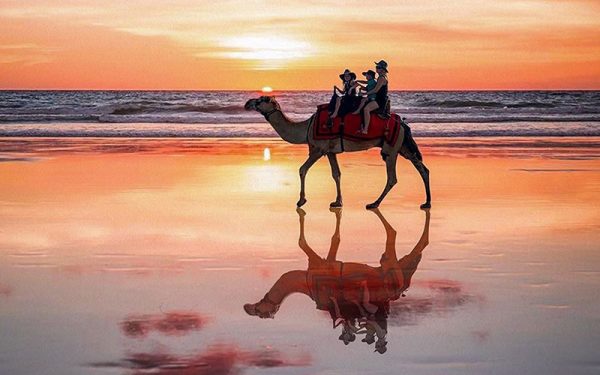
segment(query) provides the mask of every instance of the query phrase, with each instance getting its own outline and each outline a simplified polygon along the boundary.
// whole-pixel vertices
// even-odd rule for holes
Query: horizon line
[[[261,89],[134,89],[130,88],[124,89],[113,89],[61,88],[0,88],[0,92],[27,92],[44,91],[67,92],[96,92],[100,91],[109,92],[129,92],[133,91],[144,92],[254,92],[261,93]],[[600,88],[575,88],[563,89],[559,88],[553,89],[522,89],[518,88],[502,89],[411,89],[407,89],[389,90],[389,92],[479,92],[553,92],[559,91],[570,92],[589,92],[600,91]],[[303,92],[307,91],[326,92],[330,92],[332,89],[283,89],[275,90],[271,92],[264,92],[265,95],[272,95],[278,92]]]

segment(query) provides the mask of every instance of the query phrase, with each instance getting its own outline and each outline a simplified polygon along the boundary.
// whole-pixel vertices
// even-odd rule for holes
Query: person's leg
[[[362,131],[363,134],[367,134],[368,132],[370,120],[371,112],[377,110],[379,106],[378,105],[376,101],[372,101],[368,103],[367,103],[364,109],[364,125]]]
[[[362,295],[362,305],[364,306],[365,310],[369,312],[370,314],[374,314],[378,309],[379,308],[375,305],[370,303],[370,295],[366,280],[361,282],[361,287],[363,292]]]
[[[339,109],[341,104],[341,97],[337,97],[335,105],[335,107],[334,111],[330,117],[332,119],[338,116]]]
[[[352,112],[352,114],[356,115],[360,114],[360,112],[366,103],[367,98],[362,98],[360,103],[356,111]]]
[[[338,96],[334,87],[334,89],[328,105],[328,112],[329,114],[333,113],[333,112],[335,108],[335,104],[338,97]]]

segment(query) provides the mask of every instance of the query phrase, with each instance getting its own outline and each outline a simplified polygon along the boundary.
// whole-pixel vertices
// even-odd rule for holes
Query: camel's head
[[[279,304],[273,304],[267,301],[262,300],[254,304],[245,304],[244,309],[247,314],[253,316],[257,316],[263,319],[268,318],[273,319],[278,310],[279,310],[280,306]]]
[[[245,110],[254,110],[259,112],[264,115],[269,113],[280,109],[279,105],[276,100],[272,97],[268,96],[262,96],[256,99],[252,99],[248,100],[244,106]]]

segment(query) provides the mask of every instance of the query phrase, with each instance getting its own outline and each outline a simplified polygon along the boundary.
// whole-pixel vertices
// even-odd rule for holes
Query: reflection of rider
[[[291,293],[298,292],[308,295],[316,304],[317,309],[328,311],[333,321],[334,328],[342,324],[342,333],[339,338],[346,344],[355,340],[357,334],[366,334],[362,342],[369,344],[375,343],[375,350],[380,353],[386,352],[387,319],[390,309],[390,302],[399,298],[408,287],[421,258],[421,253],[428,244],[430,213],[427,209],[423,233],[419,241],[409,254],[398,260],[395,247],[396,232],[377,209],[373,210],[383,224],[386,231],[386,245],[380,261],[381,267],[373,267],[360,263],[336,261],[336,257],[340,242],[341,209],[332,209],[336,216],[336,227],[331,242],[327,258],[320,258],[308,244],[304,234],[304,223],[305,211],[298,209],[300,227],[299,245],[308,257],[308,269],[304,271],[290,271],[281,276],[261,301],[255,304],[247,304],[243,307],[248,314],[263,318],[274,317],[285,297]]]

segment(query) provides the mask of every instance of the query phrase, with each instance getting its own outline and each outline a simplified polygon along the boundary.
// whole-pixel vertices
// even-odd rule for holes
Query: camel
[[[336,225],[327,257],[322,259],[309,245],[305,237],[304,228],[305,213],[301,208],[297,208],[300,226],[299,245],[308,258],[308,270],[292,270],[282,275],[259,302],[252,304],[245,304],[244,309],[248,315],[264,318],[274,318],[286,297],[293,293],[301,293],[310,297],[317,304],[317,309],[328,311],[333,319],[334,327],[343,323],[343,331],[340,339],[346,344],[354,340],[356,334],[364,333],[368,335],[362,341],[371,344],[377,335],[379,344],[375,349],[381,353],[385,351],[385,336],[387,332],[387,318],[390,307],[390,302],[402,296],[408,287],[421,259],[422,253],[429,243],[429,232],[430,214],[429,209],[425,209],[425,223],[421,237],[410,253],[398,260],[396,252],[396,232],[377,208],[372,210],[383,225],[386,232],[386,245],[380,261],[381,266],[375,267],[360,263],[336,261],[340,241],[341,208],[329,209],[336,214]]]
[[[426,202],[421,205],[422,209],[431,207],[431,196],[429,182],[429,171],[423,162],[422,157],[415,142],[407,128],[401,126],[399,136],[394,144],[389,144],[382,139],[355,141],[344,139],[342,147],[342,139],[328,140],[315,140],[312,129],[315,124],[315,114],[305,121],[295,122],[288,119],[282,111],[279,104],[272,96],[262,96],[256,99],[249,99],[245,105],[245,110],[254,110],[262,114],[284,141],[294,144],[308,144],[309,148],[308,158],[299,170],[301,186],[299,199],[296,207],[301,207],[307,202],[305,192],[305,178],[310,167],[324,155],[328,157],[336,187],[337,196],[335,201],[331,202],[330,207],[342,207],[341,180],[341,174],[336,155],[343,152],[353,152],[366,150],[375,147],[381,147],[381,154],[386,165],[387,175],[387,181],[382,193],[375,201],[367,205],[367,209],[377,208],[391,189],[397,183],[396,170],[396,162],[399,154],[410,161],[418,171],[424,183],[426,195]]]

